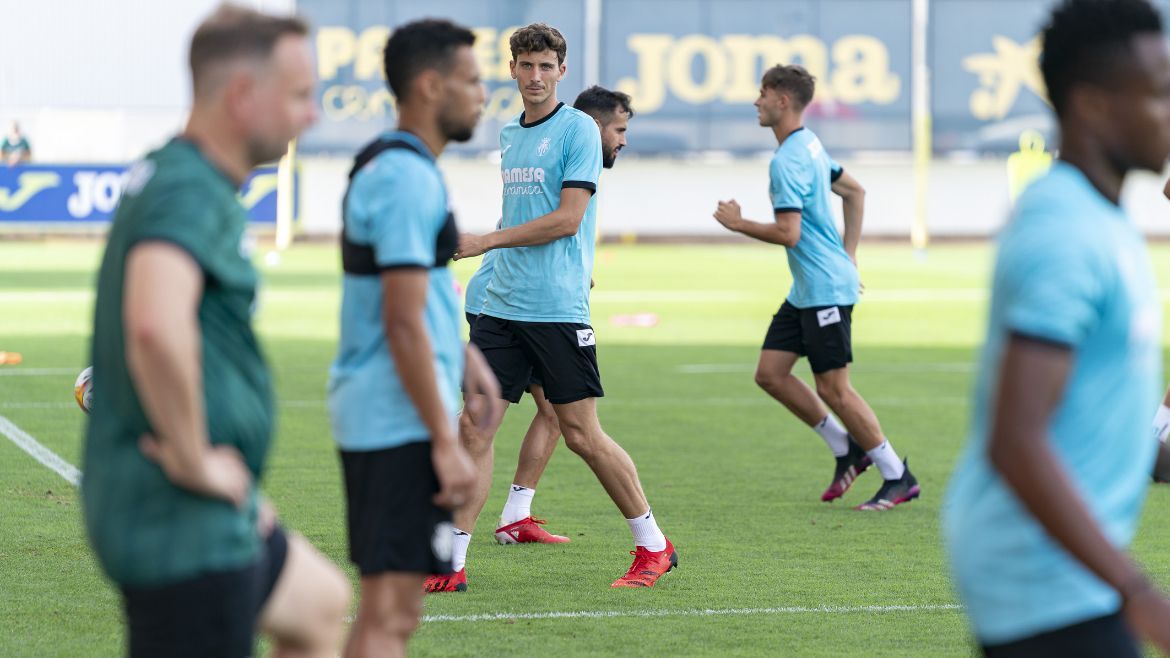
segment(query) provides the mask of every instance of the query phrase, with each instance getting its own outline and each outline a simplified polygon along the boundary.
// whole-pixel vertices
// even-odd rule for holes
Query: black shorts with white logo
[[[982,646],[983,654],[989,658],[1139,658],[1142,654],[1132,634],[1126,626],[1119,612],[1110,615],[1092,619],[1004,644]]]
[[[808,357],[812,372],[818,374],[844,367],[852,362],[851,335],[851,316],[852,306],[829,306],[800,309],[785,301],[773,318],[761,349],[785,351]]]
[[[132,658],[164,656],[242,658],[253,655],[256,630],[261,611],[274,589],[287,559],[288,539],[278,525],[262,543],[260,558],[248,565],[238,569],[206,573],[185,581],[158,587],[122,587],[123,604],[128,628],[127,638],[128,654]]]
[[[451,572],[453,532],[452,513],[433,504],[432,498],[440,489],[431,459],[431,442],[426,440],[389,448],[370,451],[340,451],[345,483],[350,558],[363,576],[391,572],[438,574]]]
[[[529,322],[508,320],[480,314],[471,332],[471,343],[479,348],[499,381],[503,399],[516,403],[532,381],[543,382],[545,397],[554,404],[566,404],[589,398],[603,397],[596,352],[596,340],[593,329],[588,324]]]
[[[465,317],[470,329],[474,329],[476,322],[479,316],[472,313],[465,312]],[[543,382],[537,373],[533,370],[530,378],[529,385],[543,387]]]

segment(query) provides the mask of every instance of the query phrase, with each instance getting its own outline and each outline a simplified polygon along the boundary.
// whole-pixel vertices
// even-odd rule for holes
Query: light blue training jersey
[[[831,209],[831,185],[843,172],[842,168],[830,158],[820,141],[812,131],[802,127],[789,134],[777,149],[770,163],[770,195],[775,212],[795,211],[801,213],[800,238],[796,245],[786,250],[793,283],[786,301],[800,309],[828,306],[851,305],[857,304],[860,284],[856,267],[846,252]]]
[[[484,254],[479,267],[468,282],[465,292],[464,308],[466,313],[477,315],[482,312],[486,299],[488,283],[491,281],[495,268],[494,264],[500,250],[492,250]]]
[[[387,137],[408,142],[418,150],[396,148],[382,152],[355,174],[345,202],[345,233],[350,242],[372,248],[377,270],[405,267],[427,268],[429,282],[423,319],[434,355],[433,363],[442,400],[454,428],[464,364],[464,350],[460,330],[463,318],[455,281],[446,264],[458,238],[453,226],[447,227],[449,212],[446,187],[432,155],[413,134],[397,131]],[[340,449],[355,451],[379,450],[431,438],[400,381],[383,331],[383,289],[380,275],[348,274],[344,274],[339,352],[329,374],[328,401],[333,434]]]
[[[988,332],[981,361],[968,440],[950,483],[942,518],[954,579],[980,643],[1001,644],[1119,611],[1119,595],[1085,568],[1050,537],[1006,485],[986,455],[1000,361],[1008,337],[1014,333],[1070,347],[1073,363],[1062,397],[1047,427],[1050,443],[1083,500],[1108,538],[1119,547],[1127,547],[1133,536],[1148,485],[1157,446],[1149,431],[1150,418],[1159,401],[1161,370],[1161,311],[1143,238],[1125,212],[1102,197],[1077,168],[1059,161],[1046,176],[1033,183],[1021,197],[1014,217],[1000,237],[993,284]]]
[[[507,228],[523,224],[550,213],[560,205],[561,190],[565,188],[584,188],[595,194],[602,166],[602,148],[599,128],[590,115],[562,104],[548,116],[530,124],[524,123],[524,114],[506,124],[501,133],[503,196],[502,227]],[[596,196],[589,202],[577,233],[539,246],[505,248],[497,250],[492,277],[487,285],[482,314],[509,320],[540,322],[589,323],[589,286],[593,265],[596,228]]]
[[[478,315],[482,312],[486,297],[486,288],[494,273],[494,266],[495,260],[498,256],[499,250],[492,250],[483,255],[479,267],[468,282],[465,292],[465,299],[464,304],[465,312],[474,315]],[[502,220],[496,226],[497,231],[501,226]]]

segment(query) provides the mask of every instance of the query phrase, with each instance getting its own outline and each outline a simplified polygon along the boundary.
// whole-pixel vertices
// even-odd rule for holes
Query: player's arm
[[[385,269],[381,275],[383,295],[383,325],[391,355],[404,389],[417,411],[432,440],[434,450],[442,451],[454,446],[456,438],[441,400],[434,368],[434,353],[425,325],[424,317],[428,286],[428,270],[420,265]]]
[[[140,444],[144,454],[159,464],[169,480],[177,486],[205,495],[242,505],[250,491],[251,477],[238,452],[228,446],[212,446],[209,440],[204,404],[201,359],[201,334],[197,313],[203,286],[203,272],[188,252],[168,242],[149,241],[138,244],[129,252],[125,267],[123,318],[126,356],[130,374],[154,435],[143,438]]]
[[[991,463],[1027,509],[1053,538],[1086,567],[1121,594],[1125,607],[1137,600],[1155,593],[1145,576],[1126,554],[1114,546],[1101,531],[1048,443],[1048,423],[1061,398],[1073,361],[1073,351],[1067,346],[1013,333],[1009,338],[1001,364],[988,452]]]
[[[734,200],[718,202],[717,209],[713,215],[718,222],[728,229],[768,243],[794,247],[799,242],[801,230],[801,212],[793,210],[776,210],[773,223],[757,222],[743,218],[739,204]]]
[[[842,203],[844,223],[843,246],[850,258],[856,263],[856,252],[860,239],[863,221],[865,191],[861,184],[847,172],[838,169],[840,173],[831,186],[831,191],[842,198]]]
[[[552,212],[520,225],[500,229],[484,235],[462,234],[457,259],[477,256],[493,249],[540,245],[549,243],[561,238],[573,236],[578,232],[594,190],[583,187],[570,187],[561,189],[559,205]]]
[[[428,286],[428,269],[421,266],[387,268],[381,276],[383,293],[383,326],[389,349],[402,385],[430,436],[432,463],[441,488],[434,498],[434,503],[449,510],[465,504],[475,481],[474,465],[459,442],[440,397],[431,342],[426,330],[424,318]]]

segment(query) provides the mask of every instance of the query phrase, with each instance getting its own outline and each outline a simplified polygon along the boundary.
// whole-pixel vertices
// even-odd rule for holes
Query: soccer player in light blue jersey
[[[561,433],[555,410],[544,394],[543,382],[534,372],[528,390],[536,404],[537,410],[523,438],[514,475],[496,532],[497,541],[503,544],[536,543],[567,543],[570,538],[552,534],[542,528],[543,521],[532,516],[531,510],[538,483],[557,445]],[[573,104],[574,108],[589,114],[597,123],[601,133],[603,169],[613,168],[620,150],[625,146],[629,122],[634,113],[629,95],[594,85],[579,94]],[[494,271],[494,262],[500,251],[491,251],[485,254],[479,268],[470,280],[466,289],[465,311],[469,325],[473,327],[486,299],[486,288]]]
[[[1158,401],[1161,365],[1161,306],[1142,234],[1119,204],[1123,182],[1130,169],[1160,171],[1170,153],[1170,57],[1158,12],[1145,0],[1067,0],[1056,7],[1043,33],[1041,70],[1061,131],[1060,160],[1022,194],[1013,216],[999,238],[986,338],[977,379],[969,437],[947,492],[942,519],[952,573],[978,643],[989,657],[1083,656],[1136,657],[1141,654],[1134,632],[1170,653],[1170,601],[1154,587],[1126,552],[1135,532],[1157,453],[1165,459],[1165,448],[1150,439],[1146,414]]]
[[[342,256],[344,273],[339,352],[330,371],[328,397],[330,416],[344,473],[350,557],[360,573],[361,598],[345,656],[401,656],[421,617],[424,579],[430,574],[450,570],[452,510],[466,503],[476,480],[473,464],[457,438],[460,385],[472,393],[498,394],[498,387],[475,347],[464,345],[460,335],[461,307],[448,263],[457,248],[458,233],[443,178],[434,161],[450,141],[468,141],[482,112],[485,94],[472,49],[474,33],[447,21],[423,19],[400,27],[390,36],[384,50],[385,79],[398,102],[398,129],[365,147],[356,158],[345,199]],[[479,414],[487,422],[493,422],[490,407]]]
[[[813,98],[816,80],[800,65],[778,65],[765,72],[756,104],[760,125],[771,128],[779,144],[770,164],[770,192],[775,221],[759,222],[744,219],[737,201],[719,202],[713,217],[728,229],[765,242],[785,246],[794,284],[766,333],[755,376],[757,384],[821,436],[837,459],[834,475],[821,500],[828,502],[843,496],[859,474],[875,462],[884,480],[876,495],[856,509],[882,511],[919,497],[920,485],[884,435],[875,413],[849,383],[848,366],[852,362],[851,313],[861,291],[855,259],[863,217],[864,189],[830,157],[817,137],[803,125],[803,112]],[[791,372],[797,360],[807,355],[814,376],[816,392]],[[843,197],[844,238],[838,233],[830,206],[830,192]],[[826,404],[840,418],[840,422],[825,408]]]
[[[596,337],[589,323],[589,296],[595,237],[595,193],[603,162],[603,145],[597,121],[588,114],[558,102],[555,88],[565,73],[566,43],[560,32],[544,24],[533,24],[516,31],[511,38],[511,70],[523,98],[525,111],[501,130],[503,196],[502,228],[484,236],[461,235],[458,258],[472,257],[494,250],[498,251],[482,311],[471,333],[471,342],[479,347],[501,383],[500,411],[518,400],[534,372],[541,378],[547,398],[553,405],[567,446],[585,460],[629,523],[635,542],[634,561],[628,572],[613,583],[613,587],[649,587],[678,563],[674,548],[657,525],[629,455],[600,428],[595,399],[603,395],[596,355]],[[456,515],[457,551],[465,547],[490,486],[493,438],[499,422],[489,432],[475,432],[466,412],[461,436],[479,466],[479,497]],[[456,558],[457,575],[466,578]]]

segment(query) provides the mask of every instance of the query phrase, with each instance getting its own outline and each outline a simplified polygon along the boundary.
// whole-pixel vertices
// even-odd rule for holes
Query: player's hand
[[[855,269],[859,272],[859,268],[857,258],[855,253],[849,253],[848,255],[850,259],[854,265]],[[864,294],[865,290],[865,284],[859,280],[859,294]]]
[[[434,504],[445,509],[452,510],[460,508],[469,501],[476,479],[475,467],[469,455],[460,443],[458,437],[453,435],[432,440],[432,464],[439,482],[440,491],[433,497]]]
[[[278,516],[276,509],[270,499],[266,496],[260,494],[258,513],[256,526],[258,534],[261,538],[268,538],[276,527]]]
[[[227,501],[238,508],[243,506],[247,499],[251,488],[251,474],[238,450],[231,446],[219,445],[208,445],[194,463],[188,463],[171,442],[158,440],[154,435],[146,434],[139,439],[139,447],[143,455],[160,466],[169,480],[178,486],[198,494]]]
[[[1122,609],[1127,625],[1140,637],[1148,641],[1165,654],[1170,654],[1170,600],[1153,586],[1149,585],[1137,593],[1125,599]]]
[[[459,235],[459,244],[454,259],[458,260],[483,255],[487,250],[487,245],[486,236],[482,236],[473,234],[464,233]]]
[[[720,224],[732,231],[737,231],[739,223],[742,222],[742,212],[738,202],[733,199],[728,201],[719,201],[713,216]]]
[[[480,430],[487,431],[498,422],[499,405],[496,401],[502,398],[498,381],[479,349],[474,345],[468,344],[465,353],[465,367],[463,387],[466,394],[466,411]]]

